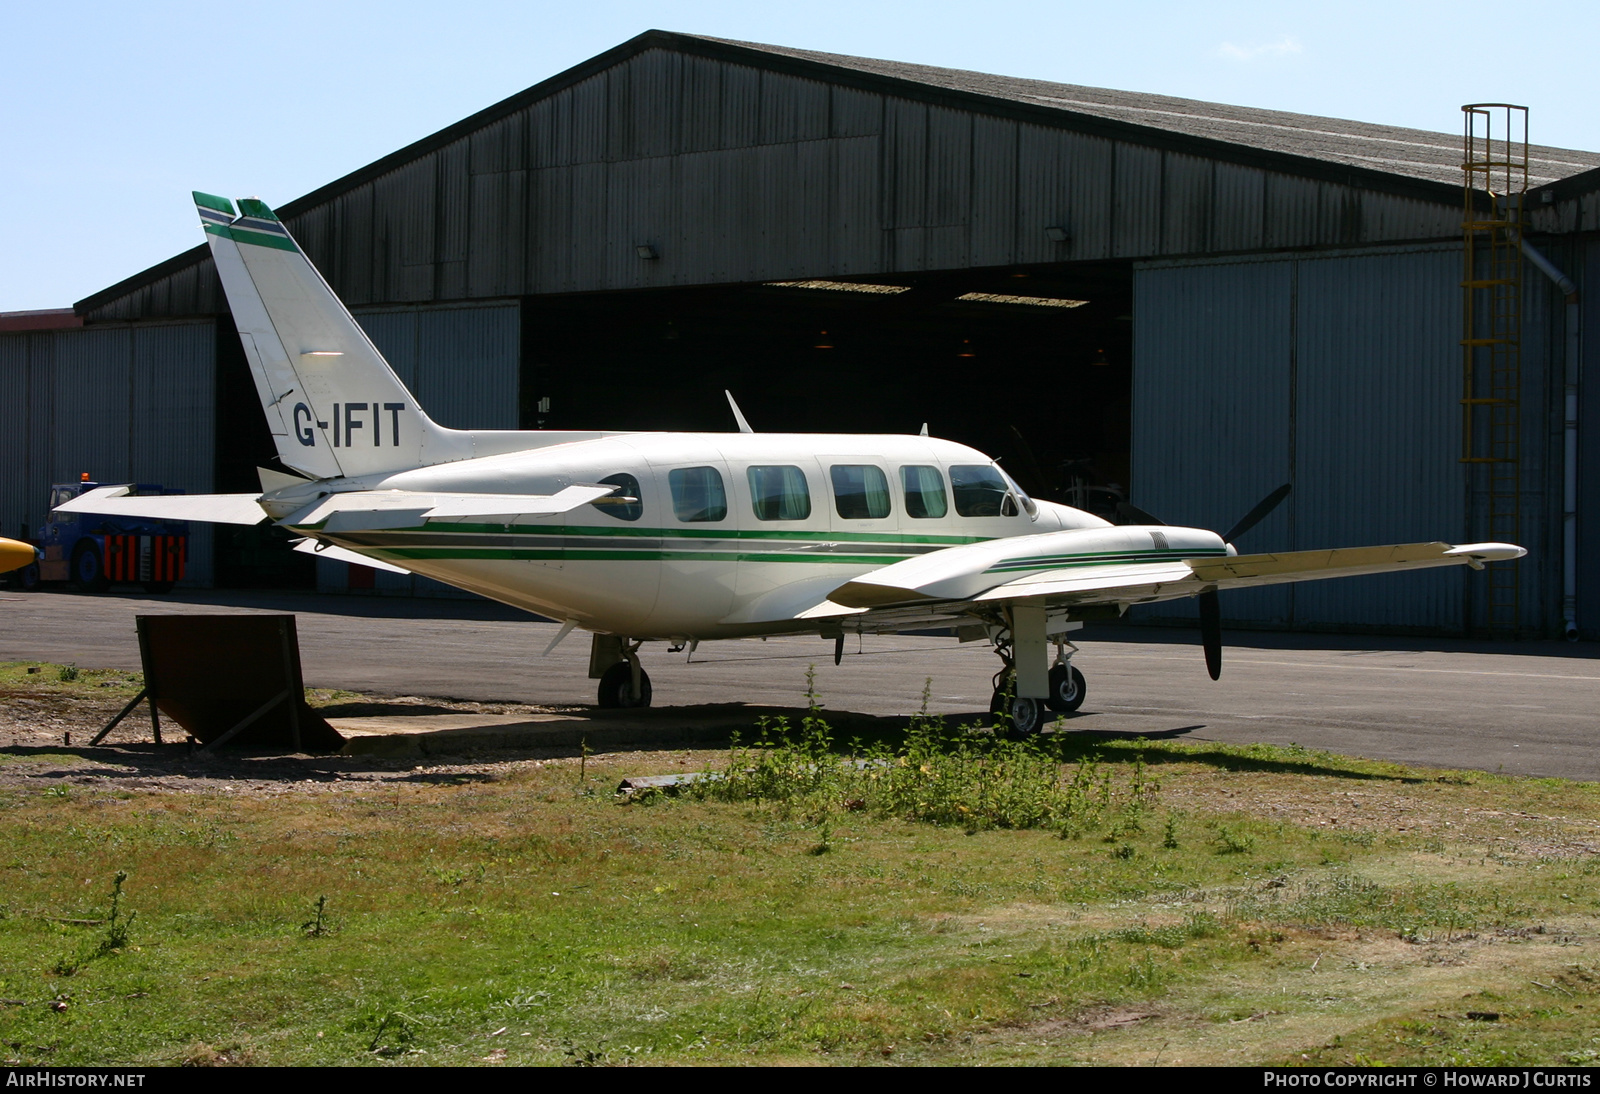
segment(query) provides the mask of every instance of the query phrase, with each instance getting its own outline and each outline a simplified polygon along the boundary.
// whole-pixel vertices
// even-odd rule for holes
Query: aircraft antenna
[[[755,433],[744,416],[730,391],[725,389],[724,393],[727,399],[741,433]]]

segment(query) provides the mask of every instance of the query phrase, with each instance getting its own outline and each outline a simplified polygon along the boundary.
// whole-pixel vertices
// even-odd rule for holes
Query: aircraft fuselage
[[[622,482],[616,498],[559,516],[518,517],[508,524],[422,522],[411,513],[394,513],[386,527],[295,529],[503,602],[594,630],[643,638],[708,639],[815,629],[793,618],[848,580],[890,564],[950,546],[1069,529],[1110,528],[1101,518],[1066,506],[1028,500],[986,455],[961,444],[927,437],[883,435],[627,433],[377,476],[315,484],[316,489],[550,495],[574,483]],[[304,506],[309,485],[264,496],[261,504],[277,517]]]

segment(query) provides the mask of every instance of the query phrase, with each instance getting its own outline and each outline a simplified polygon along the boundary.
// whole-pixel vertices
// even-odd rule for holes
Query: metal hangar
[[[432,415],[453,427],[730,429],[722,388],[732,389],[758,430],[914,432],[922,426],[990,452],[1041,495],[1095,509],[1125,498],[1170,523],[1225,528],[1274,486],[1293,482],[1291,499],[1249,535],[1249,551],[1425,539],[1482,540],[1496,519],[1488,469],[1464,462],[1473,416],[1463,408],[1463,327],[1474,313],[1464,250],[1463,136],[651,31],[279,208],[285,222]],[[1530,146],[1521,227],[1541,263],[1518,282],[1520,439],[1512,479],[1524,559],[1507,594],[1491,594],[1482,575],[1444,571],[1232,593],[1223,608],[1233,624],[1453,633],[1600,633],[1600,399],[1575,400],[1600,374],[1600,307],[1600,154]],[[91,467],[101,481],[158,481],[198,491],[249,490],[272,454],[211,259],[199,245],[46,319],[0,316],[0,436],[12,474],[0,486],[3,531],[40,521],[47,483]],[[228,584],[311,581],[265,532],[221,530],[197,535],[191,577]],[[425,592],[423,578],[354,574],[380,590]],[[344,564],[322,562],[322,587],[349,585]]]

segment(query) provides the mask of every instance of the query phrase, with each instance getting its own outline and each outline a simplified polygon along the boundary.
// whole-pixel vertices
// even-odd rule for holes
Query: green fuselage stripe
[[[284,236],[221,225],[207,224],[204,231],[227,238],[239,243],[273,248],[297,253],[298,249],[292,240]]]
[[[580,537],[771,540],[852,543],[875,545],[925,545],[954,546],[986,541],[994,537],[834,531],[742,529],[716,526],[701,528],[632,527],[481,523],[434,522],[421,525],[372,531],[386,533],[446,533]],[[294,527],[305,532],[321,531],[326,521]]]
[[[720,561],[886,565],[903,560],[906,556],[898,554],[817,555],[813,554],[721,551],[659,550],[591,550],[447,547],[435,548],[366,548],[380,558],[421,560],[434,559],[478,559],[556,561]]]
[[[1209,549],[1170,549],[1160,550],[1060,554],[1006,559],[985,571],[991,573],[1012,572],[1022,570],[1070,568],[1089,566],[1163,562],[1195,557],[1208,557],[1226,555],[1225,550]]]

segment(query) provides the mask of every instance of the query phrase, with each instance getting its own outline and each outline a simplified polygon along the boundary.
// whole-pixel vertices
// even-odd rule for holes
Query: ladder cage
[[[1529,173],[1528,108],[1511,104],[1485,103],[1463,105],[1463,312],[1462,461],[1468,473],[1470,535],[1498,542],[1521,542],[1521,353],[1523,293],[1521,248]],[[1520,567],[1515,562],[1490,566],[1481,624],[1491,635],[1514,636],[1520,623]]]

